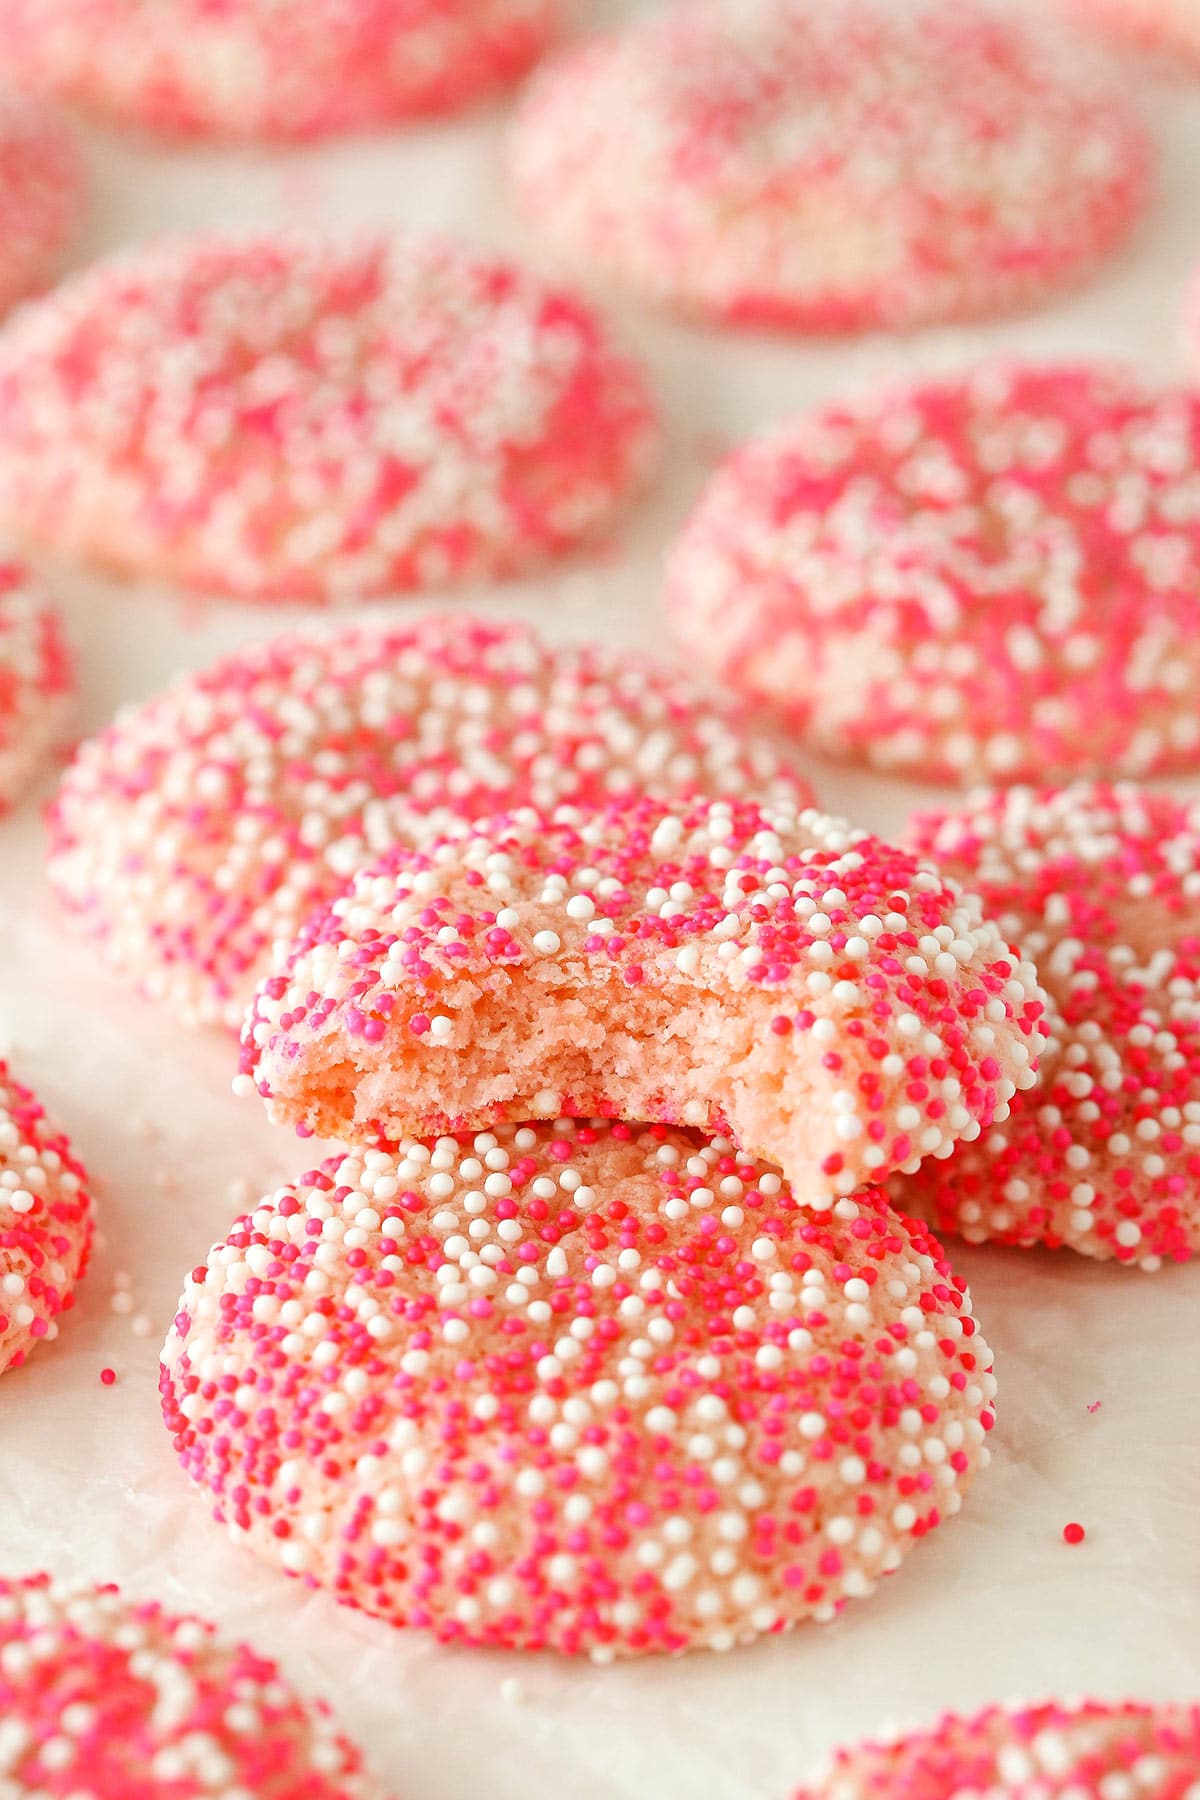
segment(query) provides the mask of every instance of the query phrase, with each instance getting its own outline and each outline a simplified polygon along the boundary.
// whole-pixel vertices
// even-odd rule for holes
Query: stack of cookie
[[[241,1086],[301,1132],[349,1144],[241,1219],[188,1283],[162,1363],[164,1413],[186,1468],[239,1539],[350,1603],[454,1641],[616,1654],[736,1644],[865,1596],[919,1538],[956,1510],[985,1456],[995,1382],[965,1291],[927,1230],[892,1209],[878,1183],[998,1126],[1035,1075],[1043,1000],[1035,977],[978,907],[916,858],[807,808],[637,796],[600,805],[520,806],[393,850],[314,915],[258,988],[243,1035]]]
[[[20,548],[0,562],[0,812],[18,812],[62,734],[78,668],[92,724],[48,807],[47,883],[85,948],[180,1029],[216,1028],[237,1094],[287,1129],[294,1176],[243,1188],[184,1282],[158,1369],[162,1413],[183,1471],[236,1545],[311,1590],[447,1645],[617,1659],[736,1645],[843,1614],[965,1503],[996,1423],[993,1360],[948,1236],[1156,1272],[1200,1250],[1200,803],[1139,785],[1200,770],[1200,395],[1092,358],[922,363],[862,398],[807,392],[810,409],[723,455],[681,531],[667,494],[659,617],[697,674],[624,652],[608,601],[640,643],[644,600],[599,578],[627,505],[683,447],[643,367],[588,298],[512,258],[385,218],[356,236],[292,224],[307,177],[290,164],[259,230],[193,233],[146,248],[139,229],[0,328],[0,527]],[[1151,201],[1154,142],[1115,60],[1052,22],[984,0],[688,0],[548,56],[518,106],[505,166],[513,198],[546,247],[663,314],[696,387],[693,454],[729,429],[705,377],[739,327],[824,338],[980,321],[1052,297],[1117,255]],[[86,183],[50,100],[140,131],[265,148],[451,111],[511,83],[551,48],[560,0],[0,0],[0,162],[0,311],[31,293],[70,241]],[[72,1800],[376,1800],[358,1751],[265,1660],[195,1618],[100,1587],[87,1578],[0,1577],[0,1792]],[[944,1712],[935,1726],[842,1750],[812,1800],[1186,1800],[1200,1791],[1200,1715],[1194,1707],[1055,1702]],[[93,1185],[74,1148],[0,1059],[0,1375],[56,1336],[99,1240]],[[341,606],[451,591],[455,611],[312,619],[142,684],[110,647],[126,709],[101,708],[31,565],[55,558],[126,596],[133,582],[243,607]],[[807,760],[951,789],[881,837],[818,808]],[[591,546],[585,643],[565,616],[540,633],[467,600]],[[1074,13],[1191,59],[1197,0],[1069,0]]]

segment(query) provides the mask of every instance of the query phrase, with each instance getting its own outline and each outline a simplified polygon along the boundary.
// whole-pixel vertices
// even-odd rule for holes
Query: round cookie
[[[39,1574],[21,1579],[0,1577],[0,1744],[5,1795],[44,1800],[203,1800],[211,1796],[256,1796],[258,1800],[384,1800],[383,1792],[364,1771],[360,1753],[339,1734],[325,1705],[301,1700],[273,1663],[243,1645],[226,1644],[202,1619],[170,1615],[155,1603],[126,1600],[115,1587],[63,1581]]]
[[[356,600],[376,594],[512,574],[570,546],[610,520],[653,462],[658,432],[641,372],[613,347],[595,315],[574,297],[509,264],[439,239],[295,235],[188,238],[125,251],[79,274],[0,332],[0,511],[23,537],[117,571],[247,599]]]
[[[1160,50],[1200,68],[1200,0],[1071,0],[1075,11],[1085,21],[1092,22],[1154,50]]]
[[[162,1358],[163,1414],[189,1476],[211,1496],[235,1539],[346,1603],[452,1642],[589,1653],[595,1659],[700,1646],[722,1649],[809,1618],[828,1619],[874,1586],[928,1530],[955,1512],[986,1452],[995,1385],[967,1295],[932,1238],[868,1188],[819,1216],[798,1205],[780,1176],[719,1143],[662,1127],[559,1121],[404,1146],[394,1155],[359,1149],[267,1197],[191,1275]]]
[[[1014,365],[980,367],[962,378],[919,383],[886,396],[828,408],[748,445],[719,470],[670,556],[667,602],[677,636],[690,654],[733,689],[779,708],[812,747],[834,757],[946,783],[1054,779],[1091,771],[1133,776],[1200,765],[1200,395],[1183,389],[1149,392],[1131,374],[1104,365]]]
[[[33,584],[24,568],[0,558],[0,814],[17,802],[62,734],[71,706],[74,685],[70,657],[57,611]]]
[[[0,83],[0,313],[49,278],[82,211],[84,186],[83,168],[72,141],[57,119],[41,103]]]
[[[1084,1796],[1137,1796],[1137,1800],[1189,1800],[1200,1780],[1200,1707],[1085,1701],[987,1708],[970,1718],[947,1713],[930,1729],[840,1750],[823,1778],[798,1790],[794,1800],[964,1800],[965,1795],[1003,1795],[1006,1800],[1084,1800]]]
[[[75,1285],[86,1271],[93,1231],[93,1208],[85,1171],[73,1154],[68,1139],[50,1123],[35,1096],[12,1077],[6,1063],[0,1058],[0,1373],[21,1366],[37,1344],[57,1337],[59,1317],[73,1307]]]
[[[727,323],[835,332],[989,315],[1028,302],[1078,277],[1119,243],[1144,202],[1149,158],[1148,138],[1108,60],[1043,23],[1012,17],[988,0],[822,0],[697,0],[563,53],[539,71],[522,103],[511,154],[514,183],[526,213],[577,266],[592,267],[658,303]]]
[[[1126,786],[1079,785],[1057,790],[1016,790],[980,798],[962,813],[919,817],[911,833],[920,853],[980,896],[985,909],[1034,962],[1049,1000],[1043,1023],[1047,1039],[1035,1085],[1014,1098],[1009,1116],[943,1162],[933,1158],[893,1187],[897,1203],[974,1242],[1043,1243],[1150,1269],[1194,1255],[1200,1244],[1200,820],[1194,804]]]
[[[1003,1119],[1013,1092],[1033,1081],[1041,1000],[1032,969],[1012,955],[976,903],[909,855],[815,811],[724,801],[629,799],[551,813],[531,807],[457,828],[417,849],[399,848],[365,870],[326,912],[314,914],[258,991],[244,1030],[239,1091],[259,1091],[274,1119],[347,1142],[384,1141],[534,1116],[599,1114],[728,1132],[744,1151],[783,1167],[798,1200],[818,1206]]]
[[[113,967],[187,1023],[222,1023],[236,1030],[275,940],[292,938],[311,909],[332,899],[355,871],[401,839],[516,803],[598,802],[614,792],[810,795],[779,750],[712,694],[647,661],[598,646],[552,649],[519,623],[448,613],[392,624],[378,619],[276,638],[187,677],[83,746],[65,777],[50,818],[49,880],[71,917]]]
[[[416,115],[451,112],[520,76],[545,48],[559,18],[558,0],[307,0],[301,5],[266,0],[65,0],[0,0],[0,28],[6,64],[30,84],[106,118],[160,132],[212,138],[305,139],[381,125]]]
[[[1200,378],[1200,269],[1198,269],[1187,289],[1183,324],[1184,334],[1184,347],[1189,361],[1193,380]]]

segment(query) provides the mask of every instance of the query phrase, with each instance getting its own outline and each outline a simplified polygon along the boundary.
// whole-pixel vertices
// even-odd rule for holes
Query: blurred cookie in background
[[[1200,392],[1146,387],[1134,374],[1106,364],[985,364],[962,377],[928,380],[813,412],[749,444],[718,469],[669,557],[666,606],[685,651],[742,696],[775,707],[811,749],[884,772],[952,784],[1062,779],[1087,772],[1136,777],[1200,767]]]
[[[73,700],[74,680],[71,658],[57,609],[18,562],[0,559],[0,815],[18,803],[64,735]]]
[[[0,510],[24,540],[115,572],[244,599],[357,601],[377,594],[514,575],[605,527],[656,465],[656,412],[640,367],[617,348],[589,305],[506,261],[436,237],[287,233],[171,240],[120,252],[73,278],[0,331]]]
[[[275,0],[43,0],[0,0],[0,63],[29,85],[103,118],[165,134],[232,139],[308,139],[391,124],[409,117],[452,112],[519,77],[546,48],[560,19],[560,0],[315,0],[282,4]]]
[[[1082,276],[1122,240],[1146,199],[1150,144],[1119,76],[1103,53],[1046,23],[974,0],[697,0],[566,51],[536,75],[521,106],[511,150],[512,177],[527,217],[569,258],[663,306],[720,322],[827,332],[913,327],[926,322],[989,316],[1030,302]]]
[[[86,182],[83,164],[69,133],[58,117],[38,100],[15,90],[0,78],[0,314],[51,278],[84,209]],[[0,49],[0,72],[3,68],[3,53]]]
[[[1190,63],[1200,73],[1200,0],[1070,0],[1077,19],[1098,25],[1117,36],[1133,39],[1147,48]]]
[[[965,1800],[968,1795],[1006,1796],[1008,1800],[1084,1800],[1085,1796],[1150,1800],[1187,1800],[1200,1777],[1200,1709],[1193,1706],[1092,1700],[988,1707],[970,1718],[947,1713],[930,1729],[886,1737],[837,1751],[824,1777],[799,1789],[793,1800]]]

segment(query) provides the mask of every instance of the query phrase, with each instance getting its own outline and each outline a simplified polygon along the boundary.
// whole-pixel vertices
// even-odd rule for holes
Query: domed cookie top
[[[1007,1800],[1084,1800],[1084,1796],[1138,1796],[1138,1800],[1188,1800],[1200,1778],[1200,1707],[1086,1701],[987,1708],[970,1719],[947,1713],[932,1728],[838,1751],[825,1778],[799,1790],[794,1800],[960,1800],[968,1794],[1004,1795]]]
[[[653,411],[640,371],[614,348],[589,307],[511,264],[435,238],[327,237],[300,234],[191,238],[126,250],[70,280],[0,333],[0,512],[25,536],[114,569],[243,598],[344,600],[516,571],[572,544],[613,515],[620,500],[646,473],[657,442]]]
[[[918,1539],[955,1511],[986,1454],[994,1390],[989,1352],[936,1242],[868,1188],[819,1215],[796,1204],[781,1177],[731,1148],[668,1128],[560,1121],[348,1155],[269,1195],[190,1276],[162,1362],[163,1415],[188,1473],[215,1501],[217,1518],[264,1558],[395,1624],[431,1630],[448,1642],[589,1653],[593,1658],[731,1645],[809,1618],[828,1619],[896,1567]]]
[[[593,267],[657,302],[724,321],[827,331],[890,327],[996,313],[1075,279],[1119,242],[1143,203],[1149,144],[1116,71],[1089,46],[986,0],[821,0],[697,0],[662,10],[619,34],[569,49],[538,73],[522,103],[511,156],[516,187],[527,214],[578,265]]]
[[[28,83],[100,115],[160,132],[219,138],[304,139],[389,123],[413,115],[452,111],[521,74],[549,42],[561,12],[556,0],[284,0],[45,0],[0,0],[0,31],[6,63]]]
[[[59,1317],[73,1306],[75,1286],[86,1270],[93,1232],[93,1205],[84,1168],[74,1156],[68,1139],[51,1123],[34,1095],[13,1077],[6,1063],[0,1058],[0,1372],[20,1366],[39,1342],[57,1337]]]
[[[961,378],[920,383],[878,399],[829,407],[745,447],[718,472],[671,555],[667,606],[687,651],[733,687],[783,709],[804,739],[826,754],[944,782],[1034,780],[1091,771],[1129,775],[1200,766],[1200,395],[1184,389],[1149,392],[1132,375],[1104,365],[987,365]]]
[[[1035,980],[971,900],[909,855],[814,811],[760,808],[752,803],[636,799],[550,813],[530,808],[460,828],[422,850],[397,850],[364,872],[327,913],[314,915],[258,992],[243,1035],[243,1089],[258,1088],[274,1116],[320,1134],[361,1141],[537,1116],[604,1114],[728,1130],[742,1148],[782,1166],[799,1200],[819,1204],[989,1125],[1032,1077],[1040,999]]]
[[[1035,962],[1048,998],[1045,1047],[1036,1084],[1014,1098],[1009,1117],[944,1161],[932,1160],[894,1186],[897,1202],[974,1241],[1065,1244],[1085,1254],[1150,1268],[1194,1255],[1200,1244],[1200,824],[1194,805],[1129,786],[1078,785],[1059,790],[1017,790],[978,799],[966,812],[918,818],[912,832],[920,852],[981,896],[984,907]]]
[[[40,1573],[23,1579],[0,1577],[0,1727],[6,1793],[54,1800],[193,1800],[251,1794],[262,1800],[381,1800],[384,1794],[364,1771],[360,1754],[338,1732],[324,1704],[305,1702],[289,1687],[274,1664],[243,1645],[226,1644],[202,1619],[169,1615],[155,1603],[127,1600],[113,1587],[61,1581]]]
[[[448,613],[393,624],[377,619],[277,638],[186,677],[82,746],[62,784],[51,818],[50,880],[61,902],[110,963],[187,1023],[221,1022],[237,1028],[275,940],[291,938],[311,908],[332,898],[356,869],[402,839],[520,802],[601,801],[615,792],[810,795],[774,744],[744,727],[736,711],[675,672],[601,646],[551,648],[514,622]]]

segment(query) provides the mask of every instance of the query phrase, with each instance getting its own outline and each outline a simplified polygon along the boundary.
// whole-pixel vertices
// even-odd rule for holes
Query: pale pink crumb
[[[817,812],[736,802],[626,800],[550,813],[531,808],[457,828],[419,850],[399,849],[361,873],[343,898],[312,918],[259,989],[244,1031],[239,1090],[261,1093],[273,1117],[322,1136],[384,1140],[506,1119],[599,1113],[728,1131],[744,1149],[781,1165],[799,1199],[821,1203],[990,1128],[1034,1077],[1041,1003],[1036,980],[973,901],[907,854]]]

